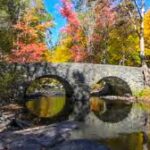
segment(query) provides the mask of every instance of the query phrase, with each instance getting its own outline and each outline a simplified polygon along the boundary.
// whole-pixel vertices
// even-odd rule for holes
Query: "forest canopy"
[[[0,57],[1,61],[24,63],[29,62],[37,62],[41,61],[52,62],[86,62],[90,63],[113,64],[120,65],[141,66],[141,59],[140,55],[141,49],[140,44],[142,37],[141,23],[142,19],[139,13],[141,6],[143,0],[138,0],[138,3],[135,3],[135,0],[67,0],[60,0],[60,3],[56,10],[65,18],[67,22],[60,32],[58,42],[50,48],[46,42],[47,37],[51,43],[51,29],[55,28],[55,20],[50,13],[46,12],[43,0],[0,0],[0,8]],[[146,10],[143,19],[143,36],[145,45],[144,46],[144,56],[148,65],[150,64],[150,10]],[[46,36],[47,30],[49,33],[49,37]]]

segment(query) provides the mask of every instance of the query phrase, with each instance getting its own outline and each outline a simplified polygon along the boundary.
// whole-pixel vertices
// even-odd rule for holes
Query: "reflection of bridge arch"
[[[128,104],[124,102],[121,100],[117,100],[113,101],[109,100],[105,100],[104,104],[105,102],[105,106],[104,110],[105,109],[103,113],[97,111],[93,111],[94,113],[97,117],[97,119],[104,121],[102,122],[111,123],[116,123],[120,122],[126,118],[130,113],[132,109],[133,105],[132,103]],[[104,100],[100,99],[98,100],[100,101],[104,101]]]
[[[101,114],[101,113],[97,111],[95,112],[94,110],[94,112],[97,117],[97,119],[99,119],[105,122],[110,123],[116,123],[121,121],[125,118],[127,117],[130,112],[132,108],[132,103],[128,104],[120,100],[110,101],[112,100],[106,100],[105,103],[105,112]],[[105,77],[100,79],[96,84],[99,84],[100,90],[100,91],[96,94],[100,96],[111,95],[115,95],[119,96],[132,95],[132,93],[131,89],[129,85],[125,80],[115,76],[107,76]],[[104,101],[100,99],[99,99],[99,101]]]
[[[72,98],[73,94],[73,90],[70,84],[63,78],[57,75],[44,75],[46,76],[41,76],[34,79],[29,82],[26,86],[24,96],[25,97],[28,110],[34,115],[38,116],[44,119],[45,120],[52,119],[50,120],[55,120],[60,118],[67,119],[73,110],[73,100]],[[61,110],[56,113],[55,115],[51,116],[48,117],[48,113],[46,118],[45,116],[40,114],[42,114],[42,110],[41,110],[45,105],[46,102],[47,104],[47,108],[46,106],[47,112],[47,113],[50,111],[50,108],[55,109],[55,106],[59,105],[57,103],[61,104],[61,102],[63,98],[64,103]],[[57,85],[56,86],[52,85],[51,86],[50,83],[52,84],[52,81],[57,81]],[[31,86],[33,90],[32,91],[28,91],[28,90]],[[47,88],[43,90],[41,89],[45,88],[42,86],[47,86]],[[52,97],[56,97],[57,100],[54,101],[53,99],[55,99]],[[56,105],[52,105],[55,101]],[[59,101],[58,102],[58,97],[60,97]],[[49,114],[52,115],[53,111]],[[42,101],[45,101],[43,104]],[[38,89],[36,88],[38,85]],[[52,80],[50,80],[48,79],[52,79]],[[43,81],[44,83],[41,82]],[[33,83],[33,87],[32,85]],[[38,98],[38,102],[37,100]]]
[[[86,123],[88,127],[86,130],[86,128],[81,131],[80,134],[81,135],[84,137],[93,136],[93,138],[105,138],[119,136],[119,134],[126,133],[132,133],[142,131],[144,131],[145,127],[145,124],[148,116],[145,112],[140,104],[133,104],[132,108],[130,112],[126,118],[125,118],[121,121],[116,123],[106,122],[103,121],[97,118],[94,113],[92,113],[88,114],[85,120]]]

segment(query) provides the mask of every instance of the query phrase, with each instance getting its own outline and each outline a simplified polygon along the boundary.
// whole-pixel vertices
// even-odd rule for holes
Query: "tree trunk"
[[[145,8],[144,10],[145,0],[141,0],[141,20],[140,35],[140,54],[142,66],[145,64],[144,57],[145,59],[145,51],[144,36],[144,16]]]

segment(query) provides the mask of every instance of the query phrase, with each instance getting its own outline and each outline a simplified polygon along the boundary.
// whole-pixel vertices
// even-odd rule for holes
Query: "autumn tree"
[[[145,5],[145,0],[121,0],[122,7],[126,10],[127,14],[127,15],[130,19],[130,23],[134,26],[135,32],[136,32],[139,39],[140,55],[142,66],[144,63],[145,54],[145,50],[144,33],[144,21]]]
[[[0,3],[0,54],[1,58],[0,59],[2,60],[6,54],[10,53],[11,49],[13,48],[13,44],[15,41],[16,37],[16,33],[13,27],[14,24],[16,24],[19,18],[19,16],[23,15],[24,10],[28,2],[28,0],[24,1],[25,0],[1,0]]]
[[[115,64],[123,65],[138,66],[140,65],[139,48],[139,39],[137,33],[135,32],[135,28],[133,24],[131,24],[131,21],[128,15],[128,13],[124,7],[122,7],[122,3],[118,3],[115,8],[116,15],[116,19],[115,24],[113,28],[110,32],[109,48],[109,54],[108,63]],[[129,4],[131,10],[129,11],[134,11],[134,7],[132,7]]]
[[[144,20],[144,30],[145,44],[145,53],[147,60],[148,65],[150,65],[150,10],[148,10],[145,15]]]
[[[80,21],[78,17],[76,12],[74,11],[73,6],[70,0],[61,0],[62,2],[62,7],[60,8],[60,12],[66,19],[68,23],[63,29],[62,31],[64,35],[68,36],[71,40],[71,44],[70,42],[68,49],[69,48],[71,52],[71,56],[73,61],[78,62],[85,60],[87,55],[86,50],[86,36],[85,38],[84,33],[81,27]]]
[[[67,62],[73,61],[72,60],[72,54],[69,48],[70,47],[70,43],[73,41],[69,38],[71,37],[66,37],[62,40],[60,40],[58,45],[52,48],[44,53],[44,60],[48,62],[56,63],[60,62],[58,63]]]
[[[70,61],[83,62],[83,61],[95,63],[104,63],[136,66],[140,66],[140,52],[144,57],[144,53],[148,54],[147,49],[143,51],[139,44],[143,35],[142,22],[140,15],[144,12],[139,8],[140,4],[139,4],[134,0],[122,0],[118,1],[112,0],[81,0],[73,1],[73,5],[70,0],[62,0],[62,6],[60,10],[61,14],[65,17],[67,21],[67,25],[63,28],[60,40],[58,44],[49,54],[49,61],[58,62],[59,60],[62,62]],[[148,28],[145,34],[147,37],[145,40],[147,48],[148,43]],[[67,57],[62,58],[64,52]],[[147,20],[147,28],[148,26],[148,18]]]
[[[88,38],[87,47],[90,54],[89,61],[100,63],[109,63],[125,65],[139,65],[140,63],[139,54],[144,55],[143,44],[143,33],[142,29],[143,7],[141,9],[140,7],[143,2],[139,3],[135,0],[122,0],[118,1],[102,0],[78,0],[76,5],[77,7],[79,3],[86,4],[86,8],[83,10],[78,9],[78,12],[81,12],[81,24],[86,32],[85,33]]]
[[[81,24],[82,28],[87,39],[87,42],[88,62],[99,63],[106,63],[108,62],[107,58],[108,52],[109,36],[109,32],[110,32],[115,22],[115,13],[112,6],[112,1],[110,0],[97,0],[89,1],[85,0],[87,1],[81,1],[79,2],[83,4],[82,6],[84,9],[78,11]]]
[[[17,23],[14,27],[17,31],[17,39],[11,54],[10,57],[10,61],[13,62],[18,62],[22,63],[29,62],[41,61],[42,60],[42,56],[45,50],[47,50],[47,48],[45,42],[45,33],[46,29],[52,26],[52,24],[51,17],[47,14],[46,13],[43,7],[44,7],[41,1],[37,1],[38,2],[31,6],[25,10],[25,14],[23,16]]]

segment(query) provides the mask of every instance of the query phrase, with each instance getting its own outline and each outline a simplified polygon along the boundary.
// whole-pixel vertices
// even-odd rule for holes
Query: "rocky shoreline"
[[[45,126],[41,126],[18,131],[11,131],[0,133],[0,150],[34,150],[61,150],[77,150],[75,149],[84,150],[110,150],[110,149],[103,145],[93,140],[83,139],[72,139],[73,135],[76,130],[80,130],[80,126],[78,122],[70,121],[61,122],[61,123]]]
[[[6,107],[1,108],[0,121],[0,150],[34,150],[42,150],[40,149],[47,150],[63,150],[61,149],[60,149],[59,145],[64,146],[65,150],[69,147],[65,147],[71,143],[71,145],[70,146],[77,142],[82,143],[83,146],[85,142],[86,150],[88,150],[87,146],[89,142],[92,146],[93,143],[93,150],[109,150],[108,148],[104,146],[100,147],[100,149],[94,149],[94,146],[97,142],[91,143],[85,139],[80,141],[77,141],[73,138],[76,137],[80,138],[80,127],[85,128],[86,124],[73,121],[67,121],[55,124],[44,126],[38,126],[34,127],[31,122],[31,124],[24,120],[19,119],[20,113],[21,113],[23,108],[19,106],[14,104],[10,104],[9,106],[4,106]],[[137,99],[139,100],[135,102],[143,103],[147,103],[146,102],[150,105],[149,100],[147,99]],[[74,146],[76,149],[72,149],[74,150],[78,149],[79,148]],[[110,98],[114,99],[117,97],[112,97]],[[128,97],[128,99],[131,99],[131,97]],[[55,147],[57,144],[58,146],[59,147]],[[132,99],[136,99],[134,98],[132,96]],[[105,98],[109,98],[111,97],[107,97]],[[101,146],[101,144],[98,145]]]

